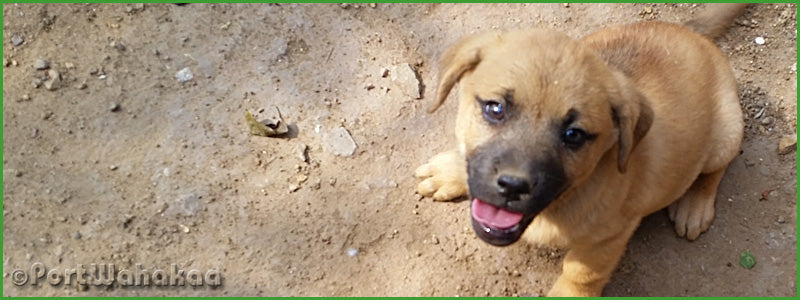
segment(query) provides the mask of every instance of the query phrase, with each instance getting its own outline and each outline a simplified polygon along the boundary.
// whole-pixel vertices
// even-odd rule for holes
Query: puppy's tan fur
[[[549,292],[549,296],[599,296],[625,250],[626,244],[643,217],[667,207],[678,235],[693,240],[709,227],[714,215],[714,203],[717,187],[728,164],[738,153],[743,132],[743,118],[738,99],[736,82],[726,58],[709,38],[680,25],[657,22],[649,22],[608,28],[579,40],[548,30],[531,30],[482,34],[465,38],[453,45],[443,54],[435,108],[445,100],[451,89],[458,83],[460,93],[456,126],[458,149],[441,153],[417,169],[416,175],[424,180],[418,184],[418,192],[441,202],[468,194],[466,160],[477,147],[484,146],[490,137],[501,135],[504,139],[534,141],[545,135],[547,121],[562,117],[571,109],[579,110],[581,126],[599,134],[586,149],[562,156],[562,163],[571,183],[567,190],[535,217],[523,236],[527,241],[570,248],[563,261],[563,272]],[[502,130],[486,122],[475,99],[499,99],[507,89],[514,89],[515,111],[525,115],[526,132]],[[701,22],[696,27],[710,36],[720,33],[719,26]],[[721,10],[729,14],[734,10],[741,12],[741,6]],[[547,143],[528,143],[534,147],[549,147]]]

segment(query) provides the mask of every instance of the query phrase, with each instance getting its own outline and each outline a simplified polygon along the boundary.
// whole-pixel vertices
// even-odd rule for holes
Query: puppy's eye
[[[588,136],[586,132],[580,129],[576,128],[569,128],[563,133],[562,140],[569,148],[576,149],[583,145],[587,140]]]
[[[505,107],[500,103],[493,101],[488,101],[483,104],[483,114],[485,118],[489,121],[493,123],[502,122],[505,118]]]

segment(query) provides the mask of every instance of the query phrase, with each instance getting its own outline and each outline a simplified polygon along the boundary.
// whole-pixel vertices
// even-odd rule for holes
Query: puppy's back
[[[684,25],[696,32],[708,37],[712,40],[724,33],[730,25],[744,10],[748,4],[744,3],[708,3],[704,11],[700,12],[697,17],[684,23]]]

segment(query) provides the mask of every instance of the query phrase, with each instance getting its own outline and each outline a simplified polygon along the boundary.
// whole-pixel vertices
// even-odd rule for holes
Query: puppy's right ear
[[[461,78],[464,73],[475,68],[481,60],[484,47],[489,43],[499,38],[499,33],[484,33],[463,38],[448,48],[443,54],[440,62],[439,79],[435,101],[428,111],[430,113],[434,112],[443,104],[452,88]]]

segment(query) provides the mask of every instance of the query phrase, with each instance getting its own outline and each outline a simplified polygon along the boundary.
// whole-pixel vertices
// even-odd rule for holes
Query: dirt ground
[[[703,8],[701,4],[380,4],[375,5],[307,4],[118,4],[3,4],[3,296],[109,295],[352,296],[527,296],[544,294],[558,275],[563,251],[518,243],[506,248],[493,247],[476,238],[469,224],[468,201],[439,203],[416,196],[413,170],[436,153],[454,146],[453,130],[456,101],[449,101],[435,114],[424,113],[434,93],[438,57],[445,47],[462,36],[487,30],[536,27],[555,28],[578,38],[607,24],[652,20],[681,22]],[[738,81],[748,124],[741,154],[730,166],[717,195],[717,217],[709,231],[692,243],[676,236],[665,212],[655,213],[642,223],[604,294],[614,296],[797,296],[797,195],[796,150],[780,155],[777,146],[783,136],[797,134],[796,4],[760,4],[750,8],[718,43],[729,56]],[[114,263],[117,269],[167,269],[173,263],[183,270],[220,270],[222,286],[145,287],[61,285],[14,285],[15,269],[28,271],[36,261],[58,272],[82,264]],[[291,128],[287,138],[250,136],[243,114],[275,105]],[[409,66],[420,76],[423,99],[409,96],[402,80],[395,81],[382,70]],[[758,261],[751,270],[740,266],[738,256],[749,249]],[[188,67],[194,78],[180,83],[175,74]]]

